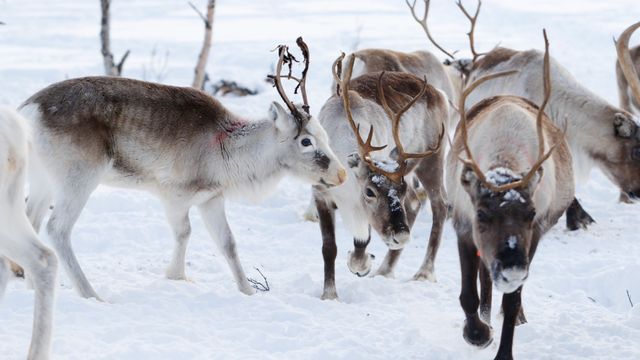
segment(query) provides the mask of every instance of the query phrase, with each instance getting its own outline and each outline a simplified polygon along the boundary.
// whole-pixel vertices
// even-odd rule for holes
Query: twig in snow
[[[626,293],[629,301],[632,308],[634,307],[634,305],[630,296],[628,289],[626,289]]]
[[[267,279],[260,269],[256,268],[254,268],[262,277],[264,281],[264,283],[263,283],[258,280],[256,280],[251,278],[247,278],[247,279],[251,284],[252,287],[259,291],[266,292],[270,291],[270,287]]]
[[[586,297],[594,303],[597,303],[597,301],[593,298],[589,296]]]

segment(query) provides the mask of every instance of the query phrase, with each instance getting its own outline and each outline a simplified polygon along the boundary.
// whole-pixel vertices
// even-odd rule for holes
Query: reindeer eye
[[[631,152],[631,156],[633,160],[640,161],[640,146],[637,146],[633,148]]]
[[[365,192],[365,194],[368,196],[366,197],[374,198],[376,196],[374,192],[369,188],[367,188]]]
[[[536,211],[535,210],[531,210],[527,215],[527,221],[533,221],[535,217],[536,213]]]
[[[311,140],[308,138],[303,138],[301,141],[301,145],[305,147],[311,146],[312,144]]]
[[[477,219],[479,222],[486,223],[490,221],[490,217],[486,212],[482,210],[478,210],[477,213]]]

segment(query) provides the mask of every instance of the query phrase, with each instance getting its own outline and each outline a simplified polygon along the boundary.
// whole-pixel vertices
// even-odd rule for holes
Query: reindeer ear
[[[477,176],[471,167],[467,165],[464,165],[462,172],[460,181],[463,187],[470,195],[473,194],[477,187],[478,180]]]
[[[283,108],[280,104],[276,102],[272,102],[269,111],[269,119],[273,121],[278,131],[284,133],[288,133],[292,132],[296,130],[296,125],[293,117],[289,115],[288,111]]]
[[[544,174],[544,170],[543,167],[540,167],[527,186],[526,190],[531,198],[533,196],[538,188],[539,184],[540,184]]]
[[[389,154],[389,156],[392,160],[397,161],[399,157],[398,151],[397,147],[394,147]]]
[[[353,169],[353,173],[355,174],[357,179],[362,179],[366,178],[369,174],[369,169],[365,162],[363,162],[358,152],[354,152],[347,156],[347,163],[349,168]]]
[[[356,152],[352,153],[347,156],[347,163],[350,168],[354,168],[358,167],[361,160],[361,159],[358,153]]]
[[[615,113],[614,126],[616,136],[624,138],[630,138],[634,136],[637,130],[638,126],[632,117],[633,116],[623,113]]]

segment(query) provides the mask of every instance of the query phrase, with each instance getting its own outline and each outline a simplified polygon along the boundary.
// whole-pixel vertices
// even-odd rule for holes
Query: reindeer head
[[[616,183],[631,199],[640,199],[640,132],[637,118],[625,111],[616,113],[613,122],[613,131],[619,145],[607,160],[606,172],[610,179]],[[640,81],[631,57],[629,49],[629,40],[634,31],[640,28],[640,21],[627,28],[620,36],[616,44],[616,48],[621,71],[626,79],[632,94],[640,104]]]
[[[461,180],[463,187],[470,197],[475,213],[475,218],[473,222],[473,239],[480,256],[485,265],[490,272],[497,289],[506,293],[512,292],[522,285],[528,276],[529,258],[529,252],[536,212],[533,200],[533,196],[542,176],[542,168],[535,172],[535,176],[527,183],[509,189],[510,184],[520,183],[527,174],[516,174],[506,168],[495,168],[483,174],[485,181],[478,176],[473,167],[468,165],[463,169]],[[499,188],[504,187],[504,191],[494,190],[494,186]]]
[[[372,152],[384,149],[387,145],[377,146],[372,145],[374,130],[371,125],[366,141],[360,136],[360,125],[355,123],[350,105],[349,85],[355,59],[353,55],[349,57],[347,67],[343,78],[341,78],[341,67],[344,53],[333,63],[334,75],[339,92],[342,98],[346,116],[358,144],[359,152],[349,155],[348,164],[355,174],[361,191],[360,198],[370,224],[390,249],[402,249],[410,239],[410,219],[414,218],[418,208],[413,204],[417,198],[413,186],[408,186],[404,176],[410,173],[417,160],[438,153],[444,132],[444,123],[438,143],[434,148],[422,153],[410,153],[405,151],[400,139],[399,127],[402,115],[425,95],[428,86],[425,80],[420,91],[397,112],[392,111],[387,102],[383,82],[385,71],[379,75],[377,84],[378,96],[381,106],[390,120],[392,132],[396,148],[392,151],[393,159],[376,160],[371,156]]]
[[[473,241],[484,264],[490,272],[497,289],[506,293],[513,292],[521,286],[528,276],[529,257],[536,216],[534,195],[543,175],[543,164],[558,144],[554,144],[545,154],[543,122],[550,122],[544,113],[551,91],[549,56],[547,35],[544,31],[545,49],[543,72],[545,96],[536,118],[536,126],[538,137],[538,158],[527,173],[515,174],[511,169],[499,167],[483,172],[475,161],[468,144],[468,134],[466,114],[464,110],[466,97],[478,86],[488,80],[514,72],[504,72],[484,76],[468,86],[463,92],[459,104],[461,110],[460,129],[463,146],[467,159],[461,159],[464,165],[460,181],[470,198],[475,214],[472,220]]]
[[[309,49],[300,36],[296,41],[304,57],[304,68],[299,79],[291,75],[293,63],[297,61],[285,45],[278,46],[279,59],[276,68],[276,74],[268,76],[273,82],[278,92],[288,108],[288,112],[276,102],[272,103],[269,113],[269,117],[274,123],[281,152],[286,155],[281,160],[290,170],[293,175],[315,184],[330,186],[341,185],[346,179],[346,171],[329,145],[328,135],[318,121],[310,115],[309,106],[306,91],[306,77],[309,65]],[[301,91],[303,101],[303,105],[294,105],[287,96],[281,81],[282,77],[282,68],[284,64],[288,65],[289,70],[286,78],[297,82],[294,92]]]

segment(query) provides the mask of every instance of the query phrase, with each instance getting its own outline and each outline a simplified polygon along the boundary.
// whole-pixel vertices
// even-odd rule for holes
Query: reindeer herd
[[[305,217],[319,221],[324,265],[323,299],[336,299],[335,268],[336,253],[335,216],[337,210],[353,237],[353,249],[348,256],[348,269],[360,277],[371,273],[374,256],[366,252],[373,228],[389,250],[375,274],[391,277],[425,199],[431,203],[432,222],[424,261],[413,279],[436,281],[434,265],[446,218],[451,218],[457,236],[461,271],[460,304],[466,317],[462,337],[473,346],[485,347],[492,342],[491,316],[492,286],[502,293],[503,328],[496,359],[511,359],[515,326],[526,322],[520,298],[539,241],[566,211],[568,229],[586,228],[593,220],[574,198],[574,179],[596,165],[620,188],[620,201],[630,202],[640,196],[640,133],[634,112],[640,112],[640,46],[629,49],[629,39],[640,23],[628,27],[617,40],[616,74],[621,106],[614,106],[579,84],[565,68],[550,56],[547,35],[544,31],[544,51],[520,51],[499,47],[481,55],[474,47],[474,31],[481,3],[473,15],[457,2],[472,28],[468,34],[473,59],[456,59],[433,39],[427,23],[429,0],[425,0],[424,16],[417,15],[415,1],[407,5],[431,42],[449,58],[444,63],[427,51],[408,53],[370,48],[339,56],[332,65],[333,91],[316,118],[311,115],[306,90],[310,53],[302,38],[296,40],[303,56],[301,76],[291,74],[296,59],[287,46],[279,45],[276,72],[269,77],[287,108],[273,102],[264,120],[248,120],[227,110],[220,102],[199,90],[114,77],[90,77],[67,80],[49,86],[30,97],[18,109],[0,108],[0,151],[3,161],[0,176],[0,189],[3,230],[0,247],[0,295],[12,273],[23,273],[35,290],[35,310],[29,359],[48,359],[51,339],[53,306],[58,261],[81,297],[101,299],[83,272],[72,248],[70,233],[91,193],[101,184],[145,190],[160,198],[176,242],[166,277],[185,281],[185,256],[190,234],[189,208],[197,207],[207,228],[228,263],[239,290],[248,295],[253,293],[237,254],[235,240],[226,218],[225,198],[236,193],[263,194],[274,188],[283,176],[292,175],[312,184],[312,200]],[[293,80],[304,104],[296,105],[287,96],[283,80]],[[55,253],[42,244],[37,235],[47,214],[46,230]],[[26,182],[30,186],[26,203],[24,193]]]

